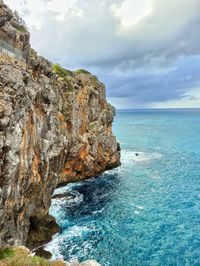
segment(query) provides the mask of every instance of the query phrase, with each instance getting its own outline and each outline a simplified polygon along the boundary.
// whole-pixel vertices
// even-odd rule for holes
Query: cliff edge
[[[57,65],[53,65],[30,48],[28,31],[22,26],[9,8],[0,0],[0,38],[1,42],[0,59],[0,218],[0,246],[15,245],[27,245],[31,248],[51,239],[52,234],[58,231],[54,218],[48,215],[53,190],[58,186],[95,176],[106,170],[111,169],[120,165],[120,158],[119,147],[112,133],[112,123],[115,110],[106,100],[104,85],[94,76],[88,72],[83,70],[72,72],[64,69]]]

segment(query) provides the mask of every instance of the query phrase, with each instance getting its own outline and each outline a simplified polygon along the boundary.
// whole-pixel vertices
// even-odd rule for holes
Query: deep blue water
[[[200,265],[200,110],[142,110],[130,111],[118,112],[113,129],[122,148],[122,164],[120,168],[107,172],[98,178],[95,178],[58,189],[57,192],[68,191],[75,195],[75,199],[61,201],[55,198],[52,203],[51,212],[56,218],[61,228],[61,233],[54,237],[53,241],[48,244],[48,249],[54,253],[54,257],[61,258],[68,260],[76,258],[81,261],[88,259],[95,259],[104,266],[164,265],[162,266],[175,265],[186,266]]]

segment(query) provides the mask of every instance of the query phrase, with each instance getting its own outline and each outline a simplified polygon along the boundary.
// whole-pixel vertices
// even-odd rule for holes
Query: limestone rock
[[[10,10],[8,6],[3,3],[1,0],[0,5],[0,47],[9,52],[9,54],[16,54],[16,58],[22,58],[26,61],[27,61],[29,57],[30,47],[30,34],[23,23],[23,21],[14,13]]]
[[[2,0],[0,2],[0,27],[4,25],[5,25],[6,22],[10,21],[13,17],[12,11],[8,8],[9,7],[5,5]]]
[[[99,175],[104,171],[120,165],[120,154],[116,139],[112,132],[112,124],[114,113],[114,109],[106,100],[104,85],[94,76],[89,73],[76,72],[64,79],[59,79],[52,71],[52,64],[31,50],[27,64],[24,68],[14,62],[5,60],[0,62],[0,218],[0,246],[13,245],[23,245],[27,243],[31,248],[50,240],[52,235],[58,231],[55,221],[48,213],[51,202],[51,197],[55,188],[68,183]],[[7,34],[11,36],[12,24],[6,22],[2,29],[6,34],[5,25],[8,29]],[[28,37],[23,47],[29,47]],[[21,33],[24,37],[29,35]]]

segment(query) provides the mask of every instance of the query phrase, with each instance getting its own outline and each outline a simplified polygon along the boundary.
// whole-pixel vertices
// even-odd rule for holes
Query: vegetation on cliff
[[[69,90],[72,91],[73,89],[73,87],[69,79],[70,76],[73,76],[73,72],[72,72],[69,70],[63,68],[58,64],[54,64],[53,67],[53,73],[57,74],[58,76],[64,80],[64,83],[65,81],[67,85]]]
[[[81,263],[77,262],[66,262],[62,260],[58,260],[52,261],[46,259],[38,256],[34,256],[30,251],[30,250],[24,247],[12,247],[14,248],[10,248],[0,249],[0,266],[100,266],[97,262],[93,260],[89,260]]]
[[[53,72],[59,76],[65,79],[67,76],[73,76],[73,72],[69,70],[65,69],[58,64],[54,64],[53,67]]]
[[[76,70],[75,73],[78,74],[92,74],[90,72],[84,69],[78,69],[80,70]]]
[[[1,249],[0,252],[0,266],[48,266],[52,265],[50,262],[45,259],[42,258],[37,256],[32,256],[29,250],[25,248],[21,247],[16,247],[18,248],[9,248]]]

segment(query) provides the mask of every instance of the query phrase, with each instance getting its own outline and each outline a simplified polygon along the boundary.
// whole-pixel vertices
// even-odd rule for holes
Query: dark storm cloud
[[[145,102],[166,101],[170,100],[179,99],[184,92],[190,89],[200,86],[200,75],[199,71],[200,67],[200,56],[196,57],[186,57],[179,60],[171,69],[163,71],[164,72],[155,70],[153,72],[149,73],[146,71],[141,70],[140,74],[132,72],[128,75],[105,75],[105,81],[109,88],[108,93],[108,97],[133,97],[138,102]]]

